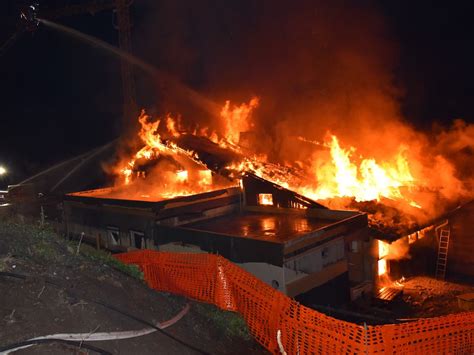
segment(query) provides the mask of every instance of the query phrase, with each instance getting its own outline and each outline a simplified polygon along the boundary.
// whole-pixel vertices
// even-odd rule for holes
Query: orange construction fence
[[[273,353],[301,354],[320,353],[318,354],[361,353],[407,354],[474,353],[474,312],[459,313],[441,317],[422,319],[405,323],[374,326],[363,326],[330,317],[302,305],[266,284],[228,260],[220,256],[208,254],[168,253],[148,250],[120,254],[116,256],[121,262],[135,264],[140,267],[149,286],[157,290],[179,294],[200,301],[214,304],[223,310],[239,312],[246,321],[251,333],[259,343]],[[279,332],[280,341],[276,340]]]

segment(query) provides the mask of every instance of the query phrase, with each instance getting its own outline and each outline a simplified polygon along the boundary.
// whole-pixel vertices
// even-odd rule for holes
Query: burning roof
[[[157,199],[184,196],[236,186],[243,175],[250,174],[296,192],[303,200],[312,201],[330,208],[357,210],[367,212],[372,226],[386,235],[400,235],[442,214],[464,199],[469,197],[462,183],[456,176],[454,167],[442,156],[434,156],[432,163],[441,170],[439,176],[427,177],[433,170],[427,167],[426,162],[414,160],[410,147],[401,142],[397,151],[381,160],[363,156],[353,147],[344,147],[342,140],[335,135],[328,133],[323,141],[319,142],[302,137],[295,137],[294,143],[307,153],[306,159],[289,162],[270,159],[272,147],[266,147],[266,154],[262,153],[259,134],[247,134],[245,144],[241,144],[243,133],[253,129],[252,115],[260,101],[255,98],[246,103],[232,106],[229,101],[225,102],[215,129],[197,126],[191,129],[184,124],[182,119],[166,115],[164,119],[154,119],[143,111],[139,118],[141,128],[138,134],[142,146],[137,151],[122,155],[117,164],[109,169],[114,172],[116,177],[114,193],[136,199]]]

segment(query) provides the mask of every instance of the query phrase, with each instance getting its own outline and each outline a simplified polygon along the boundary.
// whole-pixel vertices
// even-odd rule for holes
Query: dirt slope
[[[198,349],[211,354],[255,354],[266,352],[250,338],[242,319],[231,313],[219,311],[213,306],[196,303],[180,297],[151,290],[141,281],[126,274],[128,272],[136,276],[140,273],[135,269],[119,265],[104,253],[99,253],[83,245],[77,255],[77,243],[69,243],[58,237],[49,229],[2,220],[0,224],[0,347],[39,336],[58,333],[89,333],[137,330],[148,328],[146,324],[107,307],[103,303],[147,322],[155,324],[173,318],[190,302],[191,309],[181,320],[163,331],[171,336],[156,331],[147,335],[131,339],[93,342],[85,342],[114,354],[199,354]],[[35,346],[17,351],[16,354],[36,354],[91,353],[95,352],[63,344],[54,343]],[[24,279],[6,274],[27,275]]]

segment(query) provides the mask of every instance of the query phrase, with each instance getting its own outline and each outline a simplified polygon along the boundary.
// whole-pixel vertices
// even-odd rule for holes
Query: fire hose
[[[210,354],[164,331],[164,329],[172,325],[181,319],[189,310],[189,304],[180,311],[175,317],[160,324],[156,325],[150,322],[135,316],[112,305],[106,303],[102,301],[88,298],[77,294],[77,293],[67,289],[65,291],[71,296],[88,302],[93,303],[114,311],[149,327],[138,331],[141,332],[151,329],[168,337],[184,346],[201,354]],[[20,347],[43,343],[60,342],[78,346],[82,341],[67,340],[71,337],[74,338],[80,338],[83,333],[77,334],[56,334],[48,336],[31,339],[20,343],[0,347],[0,354],[3,355],[6,350],[11,351],[12,348]],[[21,274],[6,272],[0,272],[0,276],[9,277],[25,280],[31,276]],[[45,283],[64,289],[63,285],[51,280],[45,280]],[[108,332],[109,336],[120,336],[130,335],[130,332],[114,332],[115,334]],[[102,354],[109,354],[109,353],[98,348],[91,349],[92,350]],[[55,336],[62,336],[66,339],[52,338],[48,338]],[[85,335],[92,336],[91,332]],[[89,339],[83,339],[83,341],[89,341]],[[81,345],[86,348],[85,344]]]
[[[154,328],[144,328],[139,330],[108,332],[101,332],[77,333],[55,334],[33,338],[26,341],[8,346],[8,350],[4,347],[0,347],[0,355],[6,355],[11,353],[11,352],[26,348],[38,344],[37,341],[48,341],[52,342],[59,341],[66,341],[68,345],[72,342],[77,346],[77,342],[92,341],[104,341],[128,339],[143,336],[158,331]],[[170,319],[157,325],[158,329],[164,329],[169,327],[177,322],[187,314],[190,308],[189,304],[186,305],[177,315]],[[89,349],[97,352],[97,350]],[[108,352],[100,352],[104,354]]]

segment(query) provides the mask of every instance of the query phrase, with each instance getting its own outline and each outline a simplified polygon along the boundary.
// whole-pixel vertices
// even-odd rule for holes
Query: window
[[[351,252],[356,253],[360,252],[359,251],[359,242],[356,240],[352,241],[351,242]]]
[[[259,193],[258,196],[258,204],[261,205],[265,205],[272,206],[273,204],[273,195],[270,193]]]
[[[120,231],[118,227],[110,226],[108,226],[107,229],[107,238],[110,245],[115,246],[120,245]]]
[[[146,248],[145,236],[143,232],[131,230],[130,233],[130,246],[138,249],[142,249]]]

